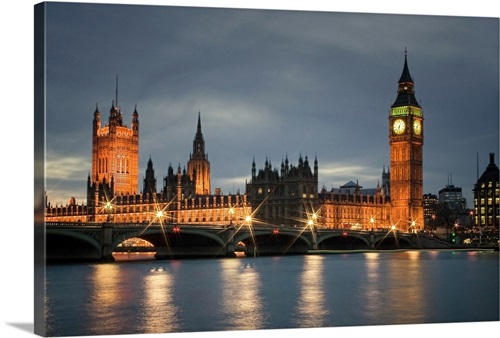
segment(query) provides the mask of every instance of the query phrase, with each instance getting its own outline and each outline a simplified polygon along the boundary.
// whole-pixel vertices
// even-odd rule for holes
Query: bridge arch
[[[318,249],[329,250],[366,249],[370,249],[370,242],[366,235],[350,232],[335,232],[333,233],[321,234],[318,239]]]
[[[224,246],[225,244],[222,238],[216,234],[202,230],[178,228],[180,229],[176,234],[172,229],[150,228],[151,229],[132,231],[126,230],[122,231],[115,229],[116,232],[114,238],[112,246],[115,248],[124,241],[131,238],[140,238],[149,242],[156,247],[162,247],[168,244],[166,240],[170,242],[170,239],[174,237],[181,237],[186,235],[204,237],[216,243],[220,246]]]
[[[168,259],[178,257],[217,257],[226,255],[226,243],[223,236],[216,232],[201,228],[176,226],[172,227],[152,227],[145,229],[140,229],[134,230],[124,228],[120,229],[115,227],[112,246],[114,251],[118,245],[129,238],[140,238],[152,244],[156,253],[155,257],[161,259]]]
[[[292,254],[300,254],[307,253],[308,250],[312,248],[312,242],[303,234],[297,236],[297,232],[288,232],[273,228],[271,229],[257,229],[252,232],[248,231],[237,233],[234,238],[234,243],[244,243],[246,248],[246,254],[249,255],[255,254],[259,255]]]
[[[409,249],[413,247],[411,239],[409,237],[398,234],[395,235],[391,234],[387,235],[386,233],[385,235],[376,237],[374,241],[374,245],[375,249],[381,250],[402,249]]]
[[[98,260],[102,258],[102,247],[98,238],[95,232],[93,233],[80,232],[62,229],[46,229],[46,258],[49,260],[67,260],[71,259],[75,260],[82,259],[93,259]]]

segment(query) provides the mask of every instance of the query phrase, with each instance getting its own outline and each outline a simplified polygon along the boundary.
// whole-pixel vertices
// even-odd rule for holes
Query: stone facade
[[[76,205],[74,200],[63,206],[53,206],[47,201],[46,222],[84,222],[157,223],[222,225],[252,223],[266,224],[272,226],[310,226],[327,228],[365,230],[386,228],[394,226],[403,231],[423,229],[423,180],[422,173],[423,151],[423,117],[421,108],[415,99],[413,85],[405,56],[403,72],[398,84],[398,95],[390,110],[389,123],[390,168],[382,173],[382,185],[372,189],[365,189],[354,183],[329,191],[324,188],[318,193],[318,180],[319,170],[317,157],[311,167],[308,157],[299,157],[297,165],[292,165],[286,155],[279,168],[273,168],[270,160],[266,159],[264,167],[258,171],[254,159],[251,170],[251,179],[246,184],[246,194],[226,195],[212,194],[210,183],[210,166],[201,127],[201,117],[199,112],[197,128],[193,142],[193,151],[190,155],[186,169],[169,167],[158,192],[152,158],[147,163],[142,192],[137,192],[138,172],[139,124],[137,109],[133,111],[131,129],[123,125],[121,109],[113,102],[108,124],[102,127],[98,108],[94,113],[92,145],[92,174],[88,176],[87,192],[87,205]]]

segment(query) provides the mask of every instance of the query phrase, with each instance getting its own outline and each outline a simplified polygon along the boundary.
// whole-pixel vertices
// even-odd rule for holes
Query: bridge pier
[[[233,227],[227,228],[225,242],[226,243],[225,248],[227,257],[234,257],[236,256],[235,251],[235,242],[234,244],[235,231]]]
[[[374,230],[370,231],[369,243],[370,249],[375,249],[375,235],[373,231]]]
[[[318,249],[317,238],[316,229],[314,228],[311,233],[312,237],[312,250],[316,250]]]
[[[414,233],[412,235],[412,247],[415,249],[422,249],[422,244],[419,239],[418,234]]]
[[[112,223],[107,222],[102,224],[102,242],[101,261],[110,262],[114,261],[113,252],[112,240],[113,236],[113,231],[114,227]]]

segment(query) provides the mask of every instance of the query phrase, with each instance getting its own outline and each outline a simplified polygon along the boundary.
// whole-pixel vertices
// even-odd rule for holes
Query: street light
[[[417,233],[416,225],[416,221],[414,220],[412,220],[410,224],[410,228],[412,233]]]
[[[110,220],[110,215],[112,212],[113,207],[111,203],[108,201],[105,205],[104,207],[105,211],[105,212],[107,215],[107,222],[111,221]]]
[[[233,218],[235,211],[233,207],[231,207],[228,212],[230,216],[230,221],[229,226],[232,226],[233,224]]]
[[[162,210],[158,210],[160,211],[157,211],[156,215],[156,219],[158,219],[160,224],[164,224],[162,223],[162,219],[164,215]]]

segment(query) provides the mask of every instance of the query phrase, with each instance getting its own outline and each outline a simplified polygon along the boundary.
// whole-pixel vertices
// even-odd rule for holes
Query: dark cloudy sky
[[[476,179],[478,159],[480,175],[488,163],[488,154],[494,151],[498,164],[499,116],[499,20],[494,18],[350,13],[311,11],[200,8],[151,6],[49,3],[47,10],[47,106],[47,193],[52,204],[65,202],[73,195],[79,203],[86,200],[86,180],[91,168],[91,130],[93,114],[97,103],[103,121],[107,119],[115,92],[115,76],[119,76],[118,102],[128,126],[136,103],[140,122],[139,191],[148,158],[152,157],[158,182],[162,181],[169,165],[185,167],[191,151],[199,110],[211,169],[212,191],[219,186],[225,194],[245,189],[245,180],[250,178],[252,159],[260,169],[267,158],[278,168],[285,156],[295,165],[300,155],[319,161],[319,185],[331,189],[352,180],[367,188],[375,187],[380,180],[383,167],[389,166],[388,113],[396,96],[397,82],[403,68],[405,47],[408,52],[409,69],[415,83],[416,96],[424,111],[424,193],[436,193],[447,184],[449,175],[472,206],[471,190]]]

